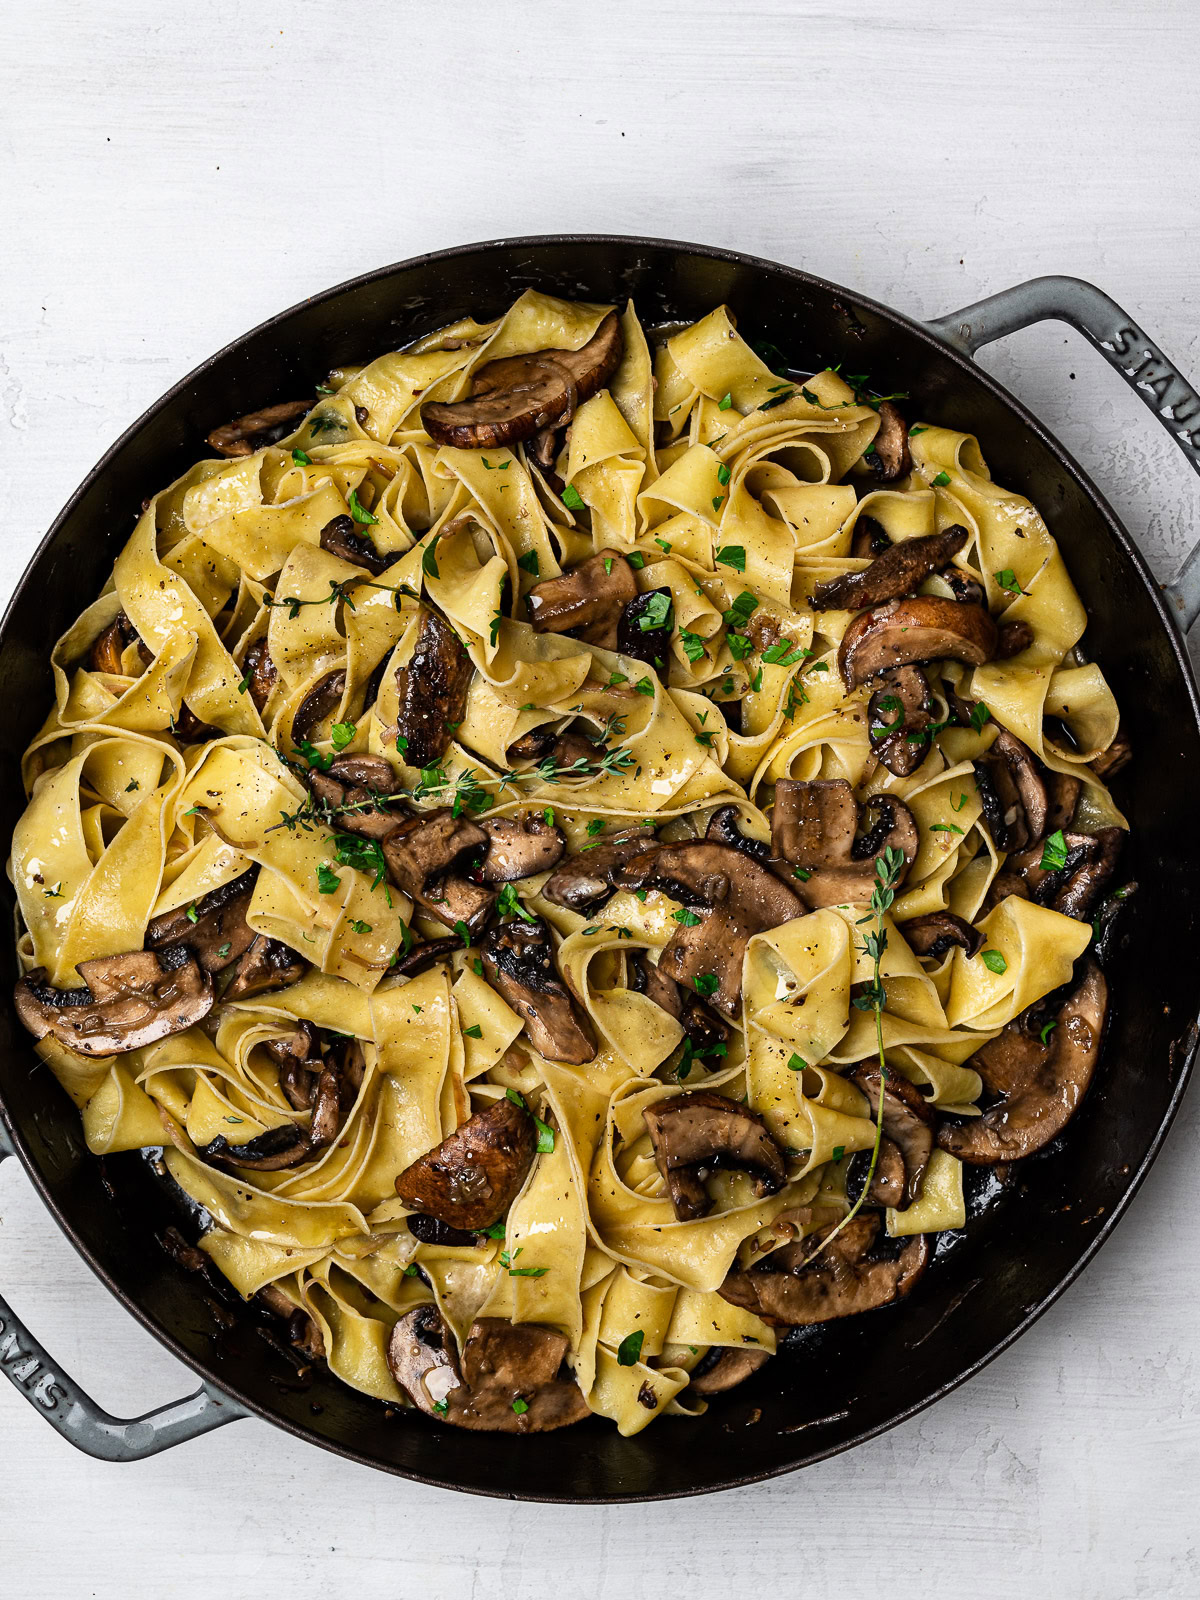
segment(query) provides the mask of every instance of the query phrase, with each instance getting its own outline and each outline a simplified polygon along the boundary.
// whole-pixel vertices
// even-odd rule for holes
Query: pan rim
[[[305,298],[256,324],[200,362],[155,400],[111,444],[70,495],[29,558],[0,617],[0,652],[31,578],[80,502],[102,479],[115,458],[202,375],[253,341],[315,306],[384,281],[401,272],[491,252],[575,246],[674,251],[770,274],[835,295],[900,327],[983,388],[1033,434],[1099,512],[1111,536],[1134,567],[1163,627],[1185,688],[1195,730],[1200,738],[1200,698],[1184,640],[1142,553],[1096,485],[1052,433],[994,377],[914,317],[852,289],[799,268],[728,248],[636,235],[568,233],[506,237],[448,247],[375,268]],[[231,1398],[247,1412],[323,1450],[393,1476],[461,1494],[536,1504],[637,1504],[690,1498],[749,1486],[811,1466],[873,1439],[915,1416],[973,1378],[1026,1333],[1086,1270],[1131,1204],[1164,1145],[1188,1087],[1200,1041],[1200,999],[1188,1024],[1176,1083],[1159,1126],[1138,1167],[1103,1222],[1064,1275],[1021,1321],[981,1356],[909,1406],[830,1445],[805,1453],[803,1459],[692,1486],[651,1493],[562,1494],[514,1493],[419,1472],[330,1439],[278,1413],[211,1371],[127,1292],[95,1258],[53,1196],[28,1144],[0,1101],[0,1110],[18,1158],[53,1219],[91,1271],[129,1313],[202,1381]]]

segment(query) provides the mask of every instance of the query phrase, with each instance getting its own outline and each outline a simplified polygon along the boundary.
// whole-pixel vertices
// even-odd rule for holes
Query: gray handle
[[[962,352],[973,356],[981,346],[1043,320],[1062,320],[1080,331],[1120,374],[1166,429],[1196,472],[1200,473],[1200,395],[1139,325],[1106,294],[1085,280],[1064,276],[1045,276],[1023,283],[927,324],[931,331]],[[1185,633],[1200,613],[1200,543],[1192,549],[1173,580],[1163,586],[1165,597]]]
[[[113,1417],[96,1404],[86,1392],[66,1376],[6,1302],[0,1296],[0,1371],[69,1443],[94,1458],[119,1462],[140,1460],[250,1414],[225,1395],[205,1385],[183,1399],[128,1421]],[[0,1116],[0,1161],[16,1153],[10,1136]]]

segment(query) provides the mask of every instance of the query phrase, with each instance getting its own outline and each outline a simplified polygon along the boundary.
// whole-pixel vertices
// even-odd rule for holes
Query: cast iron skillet
[[[626,1441],[600,1418],[559,1433],[525,1438],[463,1433],[381,1407],[318,1370],[306,1389],[250,1316],[215,1319],[202,1281],[180,1270],[158,1244],[168,1224],[188,1225],[138,1152],[98,1161],[86,1152],[78,1114],[36,1058],[10,1003],[16,968],[10,939],[0,940],[0,1155],[16,1152],[65,1233],[115,1296],[205,1381],[192,1397],[130,1422],[109,1417],[65,1375],[0,1299],[0,1369],[73,1444],[103,1459],[136,1459],[252,1412],[337,1453],[422,1482],[493,1496],[579,1503],[675,1497],[753,1482],[824,1458],[886,1429],[960,1384],[1015,1339],[1077,1276],[1121,1215],[1159,1149],[1180,1101],[1195,1049],[1200,970],[1200,853],[1177,847],[1192,834],[1200,764],[1198,705],[1180,632],[1200,609],[1200,564],[1189,565],[1163,598],[1133,544],[1097,491],[1037,421],[968,359],[981,344],[1046,317],[1074,323],[1143,396],[1200,471],[1200,399],[1148,339],[1105,295],[1078,280],[1043,277],[927,326],[800,271],[730,252],[638,238],[560,237],[502,241],[437,253],[372,273],[308,301],[242,337],[175,387],[117,442],[74,495],[33,558],[0,625],[0,831],[6,839],[23,806],[18,760],[51,703],[50,645],[100,589],[144,499],[203,455],[206,432],[232,416],[309,391],[331,366],[369,358],[462,315],[495,316],[527,285],[572,298],[636,302],[644,321],[693,319],[725,301],[749,337],[772,340],[801,371],[840,361],[869,373],[880,391],[909,390],[908,414],[977,433],[996,480],[1033,498],[1056,536],[1091,617],[1086,643],[1107,674],[1131,731],[1137,759],[1117,791],[1134,829],[1127,865],[1141,885],[1108,968],[1114,1000],[1108,1045],[1092,1092],[1059,1143],[1017,1167],[1011,1185],[978,1184],[964,1235],[943,1244],[915,1295],[901,1305],[815,1329],[696,1422],[665,1421]]]

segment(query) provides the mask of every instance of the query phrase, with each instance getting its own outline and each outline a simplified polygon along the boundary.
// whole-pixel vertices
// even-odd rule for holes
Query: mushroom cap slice
[[[1007,858],[1006,868],[1020,873],[1037,903],[1074,918],[1087,921],[1094,903],[1115,873],[1125,837],[1124,830],[1116,827],[1098,829],[1095,835],[1069,832],[1063,834],[1066,856],[1061,868],[1043,868],[1044,845],[1040,844]]]
[[[599,906],[610,897],[621,884],[621,873],[630,863],[646,855],[654,839],[653,830],[638,828],[600,843],[593,849],[567,855],[542,888],[542,895],[552,903],[583,913]]]
[[[240,958],[257,937],[245,921],[259,872],[256,865],[238,877],[212,891],[190,906],[181,906],[152,920],[146,929],[145,942],[148,948],[157,948],[186,942],[206,972],[217,973]]]
[[[882,1307],[910,1293],[931,1257],[926,1235],[913,1235],[895,1257],[871,1255],[879,1229],[878,1213],[860,1213],[845,1224],[815,1258],[813,1253],[835,1230],[829,1227],[777,1250],[749,1270],[734,1267],[719,1291],[726,1300],[751,1310],[773,1325],[808,1326]]]
[[[242,416],[213,430],[207,437],[207,443],[221,455],[231,459],[251,455],[254,450],[292,431],[292,426],[312,408],[310,402],[306,400],[276,404]]]
[[[554,869],[566,850],[566,841],[562,830],[545,819],[540,811],[526,810],[512,816],[486,818],[479,824],[488,839],[487,853],[482,864],[481,874],[484,883],[499,883],[519,880]]]
[[[474,373],[472,397],[453,403],[430,402],[421,409],[424,428],[437,443],[465,449],[497,448],[530,438],[545,428],[569,421],[577,406],[604,387],[617,369],[624,348],[619,316],[614,309],[605,315],[592,338],[578,350],[548,349],[486,363]]]
[[[1092,1079],[1100,1051],[1107,1008],[1107,982],[1099,966],[1089,959],[1075,988],[1057,1009],[1054,1026],[1043,1043],[1041,1034],[1052,1008],[1043,1000],[979,1049],[965,1064],[979,1073],[987,1090],[998,1098],[982,1116],[957,1123],[943,1121],[936,1137],[940,1147],[964,1162],[981,1165],[1018,1160],[1041,1149],[1062,1131],[1078,1107]]]
[[[768,1351],[750,1346],[732,1347],[713,1346],[700,1360],[689,1375],[688,1394],[704,1397],[726,1392],[743,1382],[761,1368],[771,1358]]]
[[[595,1059],[596,1048],[577,1013],[572,997],[556,970],[549,930],[541,918],[530,922],[512,918],[490,930],[479,949],[490,982],[522,1019],[532,1047],[548,1059],[579,1065]]]
[[[913,918],[899,925],[899,931],[917,956],[941,960],[955,947],[961,948],[970,956],[976,955],[983,944],[983,935],[970,923],[955,914],[945,911],[937,911]]]
[[[964,547],[970,536],[966,527],[955,525],[942,532],[908,539],[890,545],[862,571],[846,574],[816,585],[809,602],[817,610],[855,610],[879,606],[891,600],[913,594],[925,579],[947,565]]]
[[[399,785],[390,763],[384,757],[363,754],[336,759],[325,773],[313,767],[305,776],[312,794],[332,811],[339,812],[336,821],[337,828],[369,838],[382,839],[409,813],[400,807],[381,803],[397,793]]]
[[[893,795],[875,796],[869,804],[876,810],[877,821],[864,835],[855,836],[861,813],[849,784],[843,779],[802,781],[787,779],[776,784],[772,818],[772,836],[775,855],[808,875],[796,880],[796,891],[808,909],[868,900],[877,884],[875,865],[887,849],[900,849],[905,863],[897,881],[902,882],[919,849],[919,832],[910,810]]]
[[[459,1363],[451,1335],[435,1305],[422,1305],[396,1322],[387,1349],[388,1364],[396,1381],[423,1413],[470,1430],[521,1433],[548,1431],[579,1421],[591,1413],[575,1380],[560,1375],[569,1344],[565,1335],[550,1327],[495,1318],[476,1318],[469,1331]],[[514,1401],[523,1404],[520,1412],[514,1410]]]
[[[911,665],[892,669],[882,675],[879,685],[870,698],[868,709],[868,729],[871,746],[879,761],[896,776],[909,776],[921,765],[929,751],[930,739],[927,731],[933,719],[933,703],[927,681],[919,668]]]
[[[208,1013],[213,1003],[213,982],[185,944],[171,944],[160,951],[146,950],[80,962],[76,967],[85,987],[62,991],[48,983],[44,969],[36,968],[17,983],[14,997],[19,1018],[36,1040],[51,1036],[71,1050],[92,1057],[106,1057],[143,1047],[194,1025]]]
[[[536,1154],[537,1137],[534,1121],[527,1110],[505,1097],[476,1113],[437,1146],[413,1162],[395,1180],[396,1193],[409,1206],[455,1228],[468,1232],[483,1231],[505,1216],[523,1184]]]
[[[334,713],[340,704],[346,685],[346,673],[344,668],[322,675],[304,697],[293,715],[290,732],[294,744],[308,739],[316,727]]]
[[[846,689],[852,689],[897,666],[951,658],[969,665],[980,665],[993,658],[998,637],[995,622],[982,606],[920,594],[909,599],[895,601],[860,614],[848,627],[839,646],[838,664]]]
[[[486,847],[489,835],[466,816],[455,817],[451,807],[444,807],[401,820],[382,838],[382,849],[391,880],[431,915],[451,927],[461,920],[472,934],[482,930],[494,904],[495,892],[471,882],[454,871],[470,856]]]
[[[872,462],[876,477],[885,482],[892,482],[906,475],[911,469],[912,464],[908,441],[908,427],[902,414],[892,401],[880,401],[878,408],[880,426],[872,442],[873,448]]]
[[[319,541],[320,547],[351,564],[365,568],[376,577],[391,564],[394,557],[386,554],[381,554],[367,535],[360,533],[352,516],[342,514],[331,519],[321,530]]]
[[[642,1111],[658,1165],[680,1221],[689,1221],[706,1214],[713,1204],[703,1184],[706,1177],[718,1168],[736,1168],[754,1174],[756,1192],[760,1197],[779,1192],[786,1180],[786,1162],[760,1115],[741,1103],[711,1091],[701,1090],[677,1094],[655,1102]]]
[[[1105,782],[1125,768],[1132,759],[1132,746],[1127,733],[1123,728],[1119,728],[1111,744],[1088,764],[1091,770]]]
[[[297,1166],[311,1157],[313,1150],[307,1133],[294,1123],[289,1122],[269,1129],[242,1145],[231,1145],[225,1135],[219,1135],[196,1151],[203,1161],[228,1170],[275,1171]]]
[[[406,955],[399,956],[390,970],[393,975],[404,977],[413,977],[427,970],[439,961],[448,959],[463,948],[461,938],[457,935],[415,944]]]
[[[255,938],[238,963],[231,981],[225,989],[222,999],[227,1001],[248,999],[260,994],[286,988],[300,980],[309,967],[307,961],[282,941],[260,934]]]
[[[258,712],[262,712],[278,680],[278,674],[269,652],[267,639],[262,637],[250,645],[246,651],[242,663],[245,676],[248,680],[248,693]]]
[[[628,986],[636,992],[642,993],[682,1024],[687,1038],[698,1055],[708,1053],[717,1045],[727,1043],[730,1031],[726,1023],[709,1010],[694,992],[684,988],[661,972],[656,964],[644,955],[630,958]]]
[[[437,612],[422,607],[417,639],[410,659],[396,670],[398,701],[397,736],[407,740],[403,758],[410,766],[423,767],[438,762],[451,744],[453,726],[463,721],[468,690],[475,668],[454,631]]]
[[[1004,851],[1021,851],[1043,838],[1047,829],[1050,800],[1041,764],[1031,750],[1006,728],[1001,727],[985,754],[973,763],[984,817],[997,849]]]
[[[547,579],[529,589],[526,599],[530,623],[536,632],[572,633],[586,643],[609,649],[617,649],[619,625],[625,608],[638,597],[637,581],[628,562],[616,549],[606,548],[557,577]]]
[[[642,592],[626,604],[618,620],[615,649],[621,654],[641,661],[663,673],[670,660],[670,650],[673,627],[671,610],[663,611],[659,597],[673,600],[670,588],[660,588]],[[655,614],[664,619],[660,625],[655,625]]]
[[[933,1113],[928,1103],[916,1087],[892,1070],[883,1086],[882,1132],[899,1151],[904,1163],[903,1201],[895,1203],[896,1209],[906,1209],[917,1196],[934,1147]],[[863,1063],[850,1074],[852,1080],[868,1099],[873,1119],[879,1117],[881,1084],[879,1067]]]

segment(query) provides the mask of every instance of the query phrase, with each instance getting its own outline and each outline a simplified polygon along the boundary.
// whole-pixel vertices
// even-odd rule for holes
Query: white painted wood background
[[[1200,12],[1190,0],[1005,0],[1005,4],[699,0],[478,4],[217,0],[0,0],[3,225],[0,231],[0,589],[6,595],[44,529],[94,459],[139,412],[200,359],[262,318],[349,275],[438,246],[526,231],[638,231],[744,248],[819,272],[917,314],[934,315],[1042,271],[1089,277],[1110,291],[1193,377],[1200,377],[1197,265]],[[1105,1600],[1200,1594],[1197,1146],[1200,1110],[1194,1094],[1134,1209],[1087,1275],[1015,1349],[933,1411],[848,1456],[754,1490],[658,1508],[534,1508],[463,1499],[348,1466],[258,1422],[244,1422],[145,1464],[107,1467],[74,1454],[11,1390],[0,1387],[0,1594],[7,1600],[163,1593],[175,1599],[353,1595],[654,1600],[669,1594],[882,1592],[898,1600],[939,1592],[998,1600],[1040,1593]],[[1139,404],[1074,334],[1052,325],[1013,338],[983,360],[1047,421],[1103,487],[1163,577],[1200,532],[1195,481]],[[0,1168],[0,1287],[65,1366],[115,1411],[130,1414],[179,1396],[195,1381],[115,1305],[61,1239],[14,1162]]]

